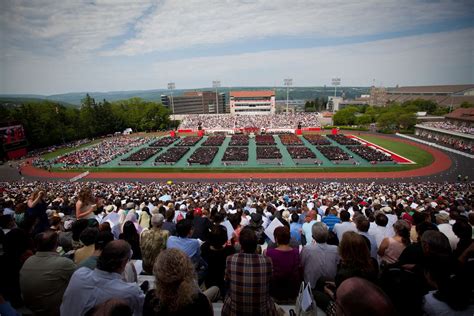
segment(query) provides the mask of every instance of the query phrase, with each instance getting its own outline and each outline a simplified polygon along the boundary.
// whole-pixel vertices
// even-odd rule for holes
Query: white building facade
[[[258,115],[275,114],[275,92],[271,90],[261,90],[259,91],[231,91],[229,95],[230,97],[229,105],[231,114],[252,115]]]

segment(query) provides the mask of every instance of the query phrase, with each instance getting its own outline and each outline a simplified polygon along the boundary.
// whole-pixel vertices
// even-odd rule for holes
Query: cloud
[[[185,1],[162,1],[152,12],[134,25],[135,35],[113,50],[103,53],[107,55],[137,55],[153,52],[189,48],[205,45],[240,42],[244,45],[249,40],[280,37],[303,37],[332,38],[378,34],[386,32],[402,31],[421,26],[473,15],[468,1],[455,1],[371,0],[359,1],[269,0],[251,1],[217,0],[207,1],[187,0]]]
[[[474,82],[474,73],[472,38],[474,37],[474,28],[464,30],[376,41],[365,43],[315,48],[279,50],[224,56],[192,58],[170,61],[158,62],[153,65],[160,86],[164,87],[167,81],[174,80],[178,88],[210,86],[211,80],[220,79],[223,86],[238,86],[269,85],[282,86],[283,77],[293,77],[295,86],[309,86],[329,84],[332,77],[337,76],[342,78],[342,85],[353,86],[370,86],[374,78],[378,84],[390,86],[396,85],[449,84]]]
[[[50,94],[75,91],[99,91],[136,90],[166,88],[168,82],[175,81],[177,89],[210,87],[213,80],[221,80],[223,86],[282,86],[284,77],[294,78],[294,86],[314,86],[329,85],[332,77],[337,76],[342,78],[342,86],[370,86],[374,78],[377,85],[393,86],[397,84],[405,85],[456,84],[474,82],[473,46],[474,28],[464,30],[376,41],[365,43],[313,48],[278,50],[210,57],[188,58],[170,61],[130,63],[110,59],[102,60],[75,58],[67,60],[52,58],[23,58],[7,64],[0,73],[0,93],[31,93]]]
[[[150,1],[145,0],[123,1],[56,1],[52,0],[38,1],[24,1],[6,0],[2,2],[0,13],[0,29],[9,49],[14,50],[22,46],[35,49],[37,54],[45,51],[50,54],[59,51],[68,55],[87,52],[101,48],[111,39],[124,34],[151,5]],[[7,54],[5,47],[2,52]]]

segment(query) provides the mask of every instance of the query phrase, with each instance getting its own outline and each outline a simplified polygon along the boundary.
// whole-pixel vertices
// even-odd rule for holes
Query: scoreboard
[[[24,125],[19,124],[15,125],[12,125],[0,127],[0,137],[2,144],[2,148],[5,155],[10,159],[14,159],[19,158],[26,155],[28,144],[23,126]]]

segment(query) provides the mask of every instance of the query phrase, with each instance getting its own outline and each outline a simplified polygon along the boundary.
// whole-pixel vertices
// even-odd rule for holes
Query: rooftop
[[[411,86],[394,88],[387,91],[389,93],[449,93],[447,94],[458,93],[470,89],[474,89],[474,84],[465,84],[463,85],[447,85],[425,86]]]
[[[275,92],[272,90],[259,90],[255,91],[230,91],[230,96],[233,97],[270,97],[275,96]]]
[[[459,108],[444,116],[447,118],[452,119],[463,120],[467,121],[474,122],[474,108]]]

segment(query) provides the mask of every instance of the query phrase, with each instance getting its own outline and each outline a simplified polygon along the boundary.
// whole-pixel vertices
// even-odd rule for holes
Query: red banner
[[[178,133],[190,133],[194,131],[191,129],[180,129],[179,128]]]
[[[27,153],[27,152],[26,148],[23,148],[19,149],[7,152],[7,155],[9,159],[18,159],[26,155]]]

